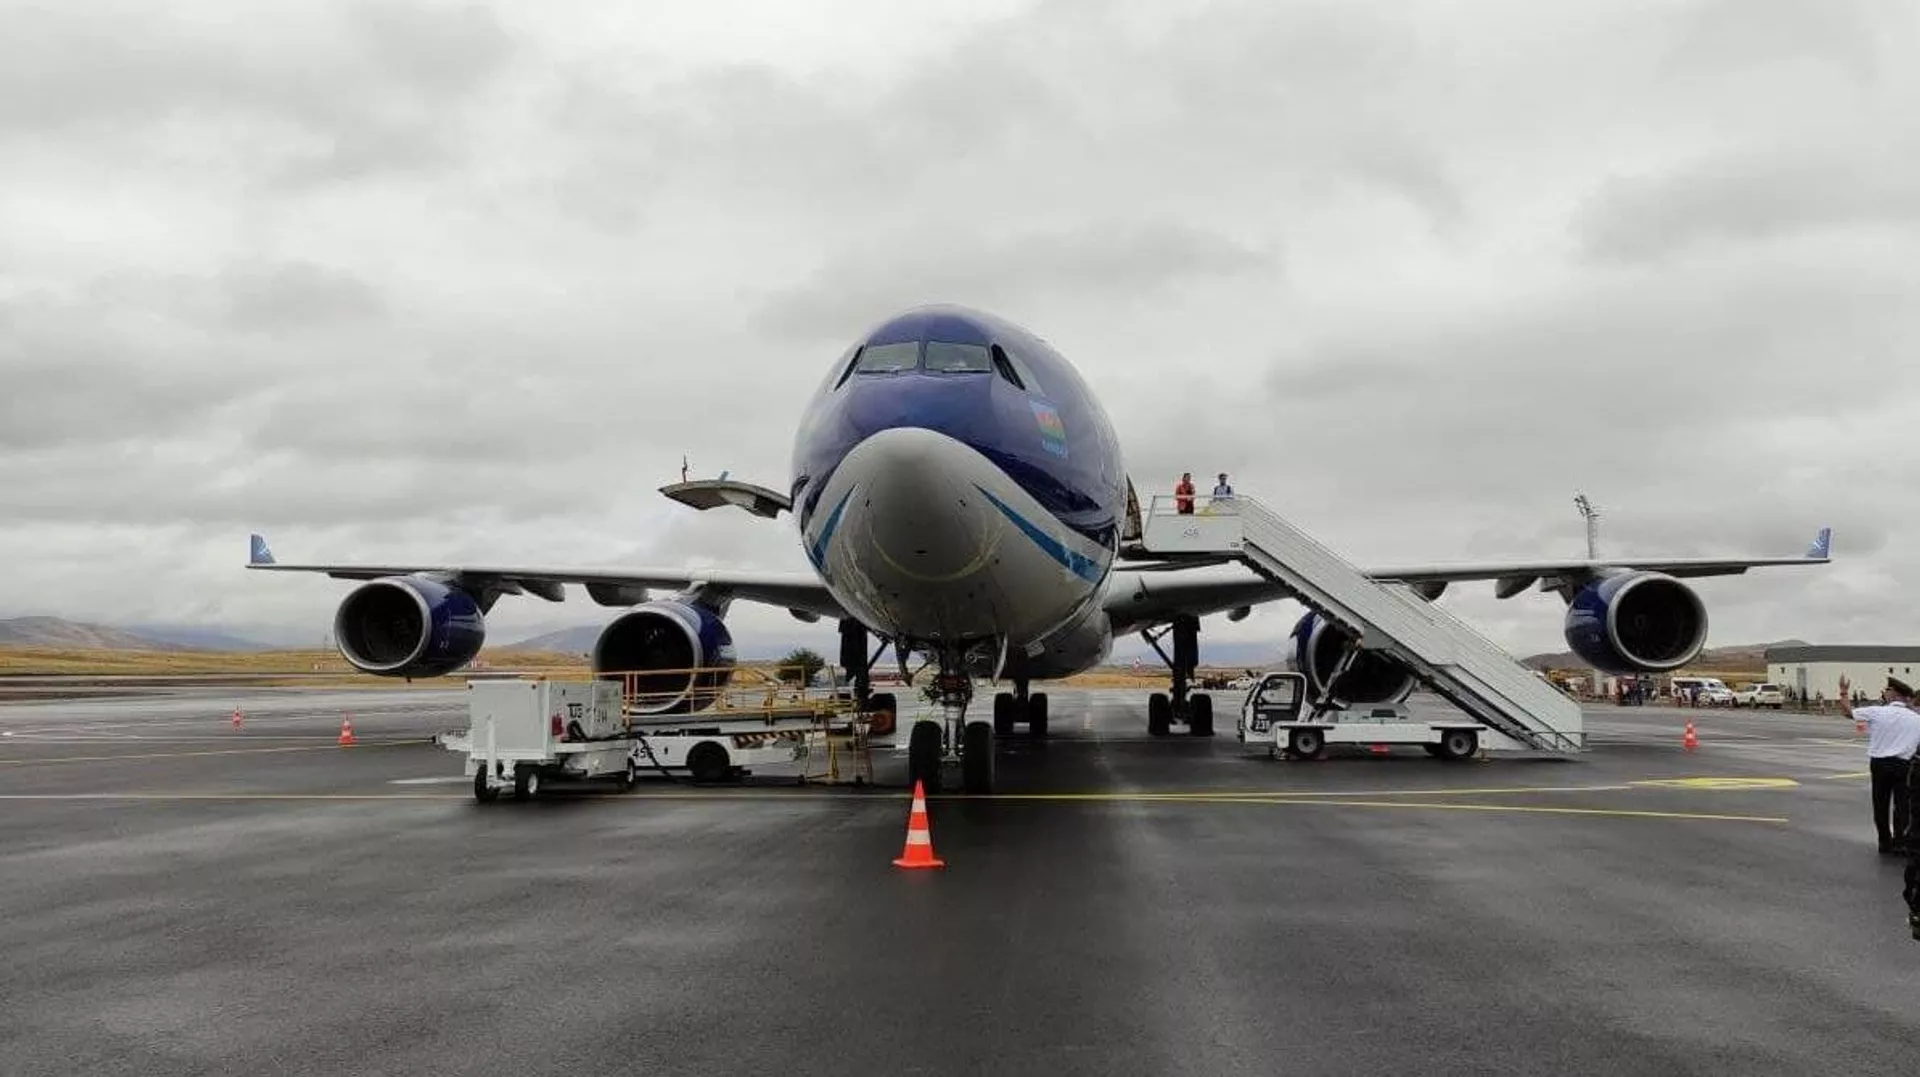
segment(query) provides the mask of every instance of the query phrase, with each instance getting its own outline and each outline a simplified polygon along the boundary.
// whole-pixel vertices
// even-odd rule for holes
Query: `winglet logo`
[[[1811,559],[1824,559],[1830,557],[1831,527],[1825,527],[1819,531],[1815,541],[1808,551],[1807,556]]]
[[[258,534],[252,534],[250,544],[250,562],[254,564],[274,564],[274,559],[263,537]]]
[[[1065,458],[1068,454],[1066,432],[1057,412],[1052,406],[1032,400],[1031,404],[1041,436],[1043,449],[1051,454]]]

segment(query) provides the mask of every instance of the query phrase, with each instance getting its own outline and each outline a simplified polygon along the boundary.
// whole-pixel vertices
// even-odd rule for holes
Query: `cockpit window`
[[[990,373],[994,369],[989,350],[983,345],[933,341],[927,341],[926,346],[925,367],[931,373]]]
[[[854,366],[855,372],[864,374],[873,373],[897,373],[912,370],[918,365],[920,344],[914,341],[866,346],[861,352]]]
[[[990,352],[993,363],[996,369],[1005,380],[1017,388],[1026,389],[1025,385],[1013,367],[1005,350],[995,344]]]
[[[1015,351],[1002,349],[1015,374],[1017,383],[1023,386],[1026,390],[1045,396],[1044,389],[1036,380],[1029,365]]]

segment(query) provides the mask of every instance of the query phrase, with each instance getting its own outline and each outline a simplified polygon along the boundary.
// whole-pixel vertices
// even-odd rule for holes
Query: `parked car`
[[[1734,693],[1735,706],[1759,707],[1763,706],[1779,709],[1784,705],[1785,693],[1782,686],[1768,683],[1743,686]]]

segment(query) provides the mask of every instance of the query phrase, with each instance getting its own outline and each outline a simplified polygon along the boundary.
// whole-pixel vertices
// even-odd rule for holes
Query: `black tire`
[[[1423,744],[1421,748],[1430,756],[1437,759],[1442,757],[1440,746],[1436,744]]]
[[[1477,734],[1474,730],[1454,729],[1443,731],[1441,743],[1436,746],[1439,757],[1449,761],[1459,761],[1471,758],[1479,746]]]
[[[896,732],[898,709],[895,693],[876,693],[869,696],[870,730],[872,736],[884,736]]]
[[[687,756],[687,764],[693,781],[697,783],[718,783],[726,780],[731,772],[730,756],[724,746],[715,741],[704,741],[692,747]]]
[[[629,792],[635,787],[637,780],[637,772],[634,764],[630,759],[618,775],[617,784],[621,792]]]
[[[1011,693],[1001,692],[994,695],[993,702],[992,730],[996,735],[1007,736],[1013,732],[1015,722],[1016,700]]]
[[[974,721],[966,723],[963,732],[962,755],[963,790],[969,794],[989,794],[993,792],[994,772],[993,729],[987,722]]]
[[[542,784],[536,769],[529,766],[521,766],[515,771],[513,796],[515,800],[526,801],[538,795]]]
[[[1169,734],[1171,721],[1171,701],[1169,696],[1163,693],[1154,693],[1149,696],[1148,705],[1148,733],[1153,736],[1165,736]]]
[[[1317,759],[1325,755],[1326,745],[1323,731],[1316,729],[1296,729],[1289,732],[1288,750],[1292,754],[1303,759]]]
[[[1210,737],[1214,735],[1212,697],[1205,694],[1190,696],[1190,734],[1197,737]]]
[[[908,786],[917,781],[922,782],[927,793],[941,792],[942,729],[939,723],[927,720],[915,721],[910,734],[908,753]]]
[[[476,802],[483,803],[489,803],[495,801],[498,795],[498,790],[492,787],[487,770],[487,766],[483,763],[476,771],[474,776],[473,793]]]
[[[1029,696],[1028,705],[1028,723],[1030,736],[1034,739],[1045,739],[1048,735],[1049,709],[1048,697],[1046,693],[1034,693]]]

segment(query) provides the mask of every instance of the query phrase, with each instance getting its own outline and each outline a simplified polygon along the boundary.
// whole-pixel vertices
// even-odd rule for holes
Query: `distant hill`
[[[194,648],[112,627],[69,621],[58,617],[34,616],[0,620],[0,646],[11,646],[106,650],[188,650]]]
[[[1731,672],[1764,672],[1766,668],[1765,653],[1769,648],[1788,646],[1806,646],[1805,641],[1793,639],[1770,643],[1732,645],[1706,648],[1688,667],[1694,669]],[[1571,651],[1533,655],[1522,660],[1526,665],[1539,670],[1559,669],[1564,670],[1587,668],[1588,664]]]
[[[252,652],[278,649],[273,645],[235,635],[225,629],[188,625],[152,624],[134,624],[121,627],[123,631],[138,637],[193,650],[231,652]]]
[[[502,648],[517,650],[542,651],[576,655],[584,655],[590,652],[604,626],[590,625],[554,631],[515,642],[500,644]]]

